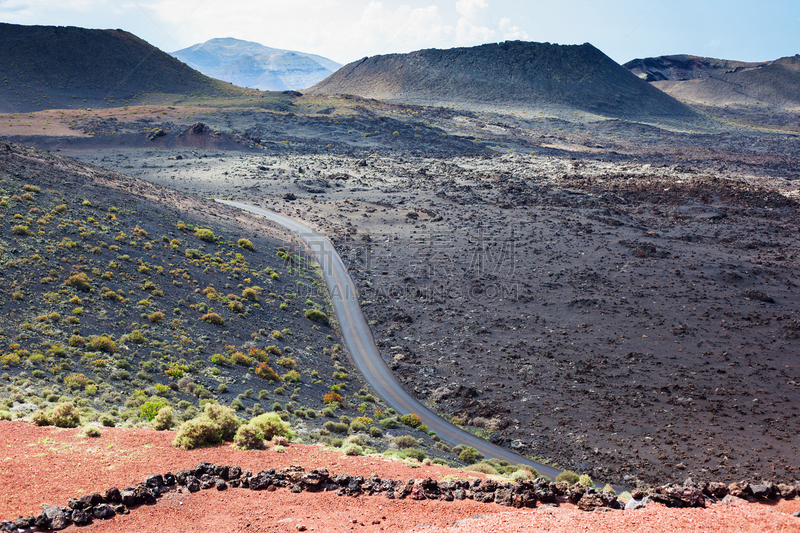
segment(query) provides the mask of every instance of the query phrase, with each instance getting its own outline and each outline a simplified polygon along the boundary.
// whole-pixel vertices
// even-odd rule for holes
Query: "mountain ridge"
[[[128,99],[140,93],[150,92],[216,95],[239,90],[201,74],[131,33],[117,29],[98,30],[66,26],[28,26],[0,23],[0,71],[4,88],[0,94],[0,111],[27,111],[45,109],[52,107],[85,107],[89,104],[96,105],[107,99]]]
[[[508,41],[467,48],[421,50],[407,54],[396,54],[367,57],[349,64],[307,91],[312,94],[350,94],[370,98],[391,100],[423,105],[463,105],[492,110],[519,110],[547,107],[558,107],[617,117],[642,117],[646,115],[694,116],[694,111],[645,83],[590,44],[570,45],[516,41]]]
[[[682,101],[720,105],[732,105],[749,106],[764,103],[786,108],[800,107],[800,55],[783,57],[776,60],[750,63],[685,55],[675,55],[631,60],[623,65],[634,73],[654,86]]]
[[[209,76],[246,87],[264,90],[294,90],[307,88],[335,72],[341,65],[322,56],[301,52],[268,47],[255,42],[226,37],[211,39],[174,52],[170,54],[195,69]]]

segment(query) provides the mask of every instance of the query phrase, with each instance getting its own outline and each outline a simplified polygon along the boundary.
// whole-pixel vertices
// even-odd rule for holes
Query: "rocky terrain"
[[[788,134],[766,135],[743,126],[732,128],[707,117],[701,122],[646,125],[620,121],[586,122],[467,113],[358,100],[305,97],[294,100],[295,115],[226,111],[237,152],[174,147],[174,132],[149,142],[150,149],[62,150],[73,156],[198,196],[224,196],[257,203],[300,218],[328,234],[350,259],[352,272],[361,286],[362,305],[386,358],[410,390],[451,419],[525,454],[628,486],[694,478],[731,482],[747,475],[785,481],[795,476],[798,371],[792,357],[797,345],[796,253],[797,139]]]
[[[173,428],[198,415],[209,401],[229,407],[245,419],[273,410],[290,423],[299,440],[349,448],[355,453],[387,451],[419,462],[426,458],[466,464],[434,435],[398,422],[394,412],[373,395],[343,351],[322,276],[289,235],[267,223],[204,200],[28,148],[2,143],[0,147],[0,270],[7,288],[0,296],[0,419],[29,420],[39,425]],[[74,410],[74,416],[58,415],[65,404]],[[401,451],[394,443],[396,436],[407,439]]]
[[[182,61],[192,68],[210,77],[226,81],[241,87],[246,87],[269,91],[298,90],[307,88],[327,77],[342,66],[338,63],[320,56],[294,51],[271,48],[257,43],[230,38],[215,38],[172,53],[170,54]]]
[[[748,63],[691,56],[666,56],[634,60],[624,65],[633,72],[661,90],[701,111],[742,122],[782,127],[800,128],[800,94],[797,90],[800,79],[800,55],[765,62]]]
[[[793,481],[797,476],[800,388],[797,280],[799,137],[793,113],[683,106],[587,46],[563,47],[528,42],[372,58],[350,65],[307,94],[244,93],[119,107],[0,114],[0,136],[101,167],[102,183],[136,189],[147,201],[111,195],[126,208],[108,212],[106,190],[59,189],[59,171],[69,170],[71,188],[97,169],[8,144],[4,153],[3,260],[20,298],[6,294],[5,418],[31,417],[31,411],[68,401],[99,422],[101,406],[86,386],[102,388],[123,359],[137,372],[135,390],[99,396],[120,423],[134,425],[144,403],[158,402],[159,390],[186,415],[203,400],[163,374],[177,367],[226,405],[257,413],[256,389],[244,385],[255,368],[237,363],[252,348],[285,337],[281,384],[263,392],[309,440],[341,447],[345,434],[376,450],[395,442],[378,427],[374,437],[345,414],[341,439],[317,416],[322,394],[344,384],[347,408],[375,412],[373,423],[387,415],[340,354],[334,331],[305,317],[305,309],[326,309],[323,291],[299,295],[299,286],[318,282],[296,249],[258,238],[259,223],[208,203],[209,196],[256,203],[302,220],[330,237],[347,259],[381,353],[408,389],[454,423],[532,458],[630,488],[676,482]],[[417,440],[422,457],[458,464],[453,451],[430,434],[399,427]],[[68,346],[73,335],[92,343],[104,333],[127,352],[104,355],[102,348]],[[355,96],[326,96],[366,86],[368,96],[449,106],[427,107]],[[268,262],[239,243],[246,229],[253,248],[275,252]],[[291,271],[296,291],[272,283]],[[74,372],[87,380],[74,389],[65,379]],[[244,295],[251,284],[262,288],[257,302]],[[498,82],[487,92],[479,72]],[[513,465],[483,464],[499,474]],[[79,288],[83,273],[90,294],[82,296]],[[264,315],[265,325],[253,326],[255,315]]]
[[[579,111],[607,117],[641,118],[647,116],[696,117],[695,112],[679,102],[652,88],[590,44],[564,46],[546,43],[508,41],[503,43],[445,50],[422,50],[406,54],[392,54],[365,58],[346,65],[329,77],[308,90],[307,94],[349,94],[369,98],[432,106],[445,106],[484,111],[520,111],[545,108],[550,116],[558,110]]]
[[[0,481],[16,488],[0,500],[0,530],[9,531],[32,524],[76,531],[75,521],[91,524],[91,531],[206,531],[210,528],[256,531],[451,531],[458,532],[544,529],[558,533],[585,529],[604,532],[661,531],[666,521],[675,532],[706,531],[792,531],[797,527],[800,499],[776,499],[779,490],[784,498],[792,488],[742,484],[705,486],[705,495],[688,485],[652,491],[653,500],[638,508],[628,503],[629,510],[587,513],[580,506],[615,497],[611,494],[588,488],[575,506],[570,500],[580,489],[560,495],[563,485],[540,483],[511,485],[477,473],[464,480],[464,472],[437,466],[410,467],[404,463],[377,457],[352,457],[310,446],[292,444],[281,451],[243,451],[224,446],[188,451],[171,448],[169,431],[104,429],[99,436],[88,438],[79,431],[39,428],[20,422],[0,422],[0,441],[9,449],[3,452],[5,462],[15,462],[15,468],[0,470]],[[525,490],[516,492],[516,487],[530,487],[535,499],[524,500]],[[694,503],[704,502],[702,507],[686,507],[681,497],[692,498]],[[718,501],[721,490],[737,492]]]

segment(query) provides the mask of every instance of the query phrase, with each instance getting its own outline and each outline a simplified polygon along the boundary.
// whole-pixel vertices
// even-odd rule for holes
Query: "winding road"
[[[242,203],[216,199],[217,202],[262,216],[283,226],[300,237],[319,264],[330,293],[334,311],[338,319],[343,339],[355,365],[378,395],[400,414],[417,413],[426,425],[448,443],[455,445],[462,444],[473,447],[487,457],[507,461],[511,464],[526,464],[534,467],[541,474],[554,480],[561,470],[536,462],[487,441],[461,429],[440,417],[404,390],[388,366],[381,357],[370,329],[360,307],[355,286],[342,260],[329,240],[298,221],[265,209]]]

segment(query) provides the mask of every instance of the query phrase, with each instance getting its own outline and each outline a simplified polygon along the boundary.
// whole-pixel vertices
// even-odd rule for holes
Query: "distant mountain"
[[[763,66],[773,62],[743,62],[687,55],[671,55],[632,60],[622,65],[647,82],[670,80],[677,81],[709,77],[714,75],[738,72]]]
[[[654,86],[683,101],[720,105],[751,105],[759,102],[792,109],[800,106],[800,54],[771,61],[751,63],[683,55],[675,55],[632,60],[624,65],[641,78],[651,82]]]
[[[544,43],[514,41],[466,48],[420,50],[416,52],[369,57],[349,64],[307,91],[313,94],[346,94],[425,105],[454,105],[473,109],[512,110],[554,107],[585,111],[613,117],[642,117],[646,115],[694,116],[694,111],[643,81],[590,44],[564,46]]]
[[[127,99],[137,94],[149,92],[188,94],[218,94],[243,91],[203,75],[130,33],[120,30],[97,30],[72,27],[40,26],[25,26],[0,23],[0,111],[26,111],[74,105],[80,107],[110,98]]]
[[[264,90],[296,90],[310,87],[339,69],[342,65],[321,56],[299,52],[266,47],[258,43],[230,38],[217,38],[171,53],[171,54],[191,67],[211,77],[227,81],[236,85]]]

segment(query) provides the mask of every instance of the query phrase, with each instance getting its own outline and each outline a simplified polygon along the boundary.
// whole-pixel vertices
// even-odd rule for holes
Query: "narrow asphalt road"
[[[434,431],[444,440],[454,445],[463,444],[475,448],[487,457],[505,460],[512,464],[525,464],[535,467],[540,474],[553,479],[562,471],[550,466],[536,462],[487,441],[461,429],[437,415],[405,391],[381,357],[370,329],[360,307],[355,286],[342,260],[329,240],[297,221],[265,209],[233,201],[215,200],[220,203],[241,209],[267,218],[283,226],[296,234],[301,238],[320,266],[331,296],[333,306],[345,344],[356,366],[377,394],[391,407],[401,414],[416,413],[430,429]]]

